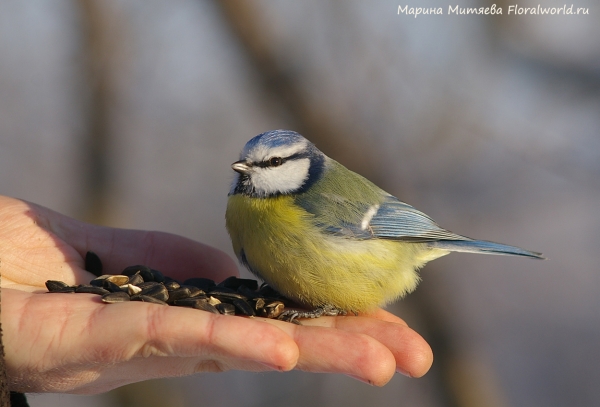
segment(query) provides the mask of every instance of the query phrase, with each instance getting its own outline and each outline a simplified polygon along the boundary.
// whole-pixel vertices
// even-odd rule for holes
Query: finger
[[[361,316],[346,316],[344,317],[326,317],[315,320],[302,320],[302,323],[307,325],[318,324],[352,333],[365,334],[375,339],[389,349],[395,358],[397,371],[407,376],[414,377],[421,377],[429,370],[433,362],[433,353],[428,343],[416,332],[410,328],[404,323],[400,324]]]
[[[364,313],[359,313],[359,315],[369,317],[388,322],[396,323],[401,325],[408,326],[406,322],[397,316],[391,313],[380,308],[378,308],[373,311]]]
[[[231,258],[221,251],[201,243],[176,235],[159,232],[109,228],[89,224],[72,219],[43,207],[28,203],[38,218],[38,224],[54,233],[68,244],[75,248],[82,258],[80,265],[83,269],[83,260],[87,251],[93,251],[100,257],[106,274],[118,274],[127,266],[141,264],[157,269],[177,279],[202,276],[220,281],[229,276],[238,274],[237,267]]]
[[[124,384],[149,378],[190,374],[205,370],[249,369],[254,370],[276,369],[289,370],[295,366],[298,358],[298,347],[289,335],[277,328],[258,320],[211,314],[203,311],[136,302],[109,305],[97,303],[98,297],[84,294],[30,294],[12,290],[3,290],[2,312],[5,335],[4,341],[9,369],[15,378],[20,372],[27,371],[27,379],[31,384],[27,391],[72,391],[83,388],[108,390],[110,385],[99,380],[104,377],[110,383]],[[109,368],[114,374],[104,373]]]
[[[393,377],[396,365],[394,356],[388,348],[372,337],[363,333],[347,331],[318,326],[300,326],[277,320],[265,320],[269,323],[278,327],[292,337],[299,347],[300,355],[297,366],[301,370],[316,372],[341,373],[352,376],[370,384],[381,386],[388,382]]]
[[[232,275],[239,275],[237,266],[232,259],[223,252],[207,245],[179,236],[162,232],[116,229],[93,227],[85,244],[77,246],[76,240],[72,240],[76,248],[82,253],[92,250],[98,255],[106,266],[105,273],[110,274],[119,274],[125,267],[137,264],[142,264],[158,270],[171,277],[182,281],[191,277],[206,277],[219,282]]]

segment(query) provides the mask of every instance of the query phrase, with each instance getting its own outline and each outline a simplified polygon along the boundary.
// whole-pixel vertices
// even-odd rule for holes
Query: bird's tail
[[[439,241],[429,242],[430,246],[439,249],[458,252],[479,253],[501,255],[512,255],[540,259],[545,259],[541,253],[530,251],[517,247],[488,241],[478,240],[437,240]]]

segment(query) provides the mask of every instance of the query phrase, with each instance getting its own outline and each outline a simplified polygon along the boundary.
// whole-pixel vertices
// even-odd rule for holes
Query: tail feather
[[[545,259],[541,253],[530,251],[517,247],[488,241],[478,240],[438,240],[430,243],[430,246],[436,248],[450,251],[502,255],[513,255],[539,259]]]

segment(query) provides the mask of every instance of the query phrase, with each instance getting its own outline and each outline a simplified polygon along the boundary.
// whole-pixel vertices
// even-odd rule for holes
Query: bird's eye
[[[275,167],[279,166],[283,163],[283,159],[280,157],[274,157],[269,160],[269,165],[273,167]]]

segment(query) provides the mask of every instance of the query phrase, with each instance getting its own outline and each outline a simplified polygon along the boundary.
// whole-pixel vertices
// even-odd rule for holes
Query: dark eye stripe
[[[261,168],[276,167],[280,166],[289,160],[292,160],[300,158],[305,158],[309,155],[305,153],[297,153],[287,157],[272,157],[265,161],[260,162],[253,165]],[[277,160],[274,164],[273,160]]]

